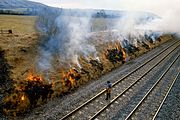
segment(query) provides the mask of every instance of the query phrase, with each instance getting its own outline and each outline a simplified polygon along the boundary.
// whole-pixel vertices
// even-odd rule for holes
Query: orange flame
[[[120,49],[122,50],[123,56],[123,60],[126,61],[126,54],[124,48]]]
[[[25,100],[25,96],[23,95],[21,98],[22,102],[23,101]]]
[[[125,49],[121,47],[121,45],[119,41],[116,41],[115,43],[115,47],[120,51],[122,52],[123,56],[123,60],[125,61],[126,60],[126,56]]]
[[[32,73],[30,73],[27,78],[27,80],[32,81],[43,81],[43,80],[42,76],[36,75],[35,75]]]
[[[62,75],[63,75],[62,84],[66,85],[66,87],[68,87],[70,89],[76,87],[77,83],[76,82],[76,77],[80,75],[79,74],[76,69],[72,67],[73,68],[71,68],[65,73],[64,71]]]
[[[68,72],[67,75],[67,77],[70,81],[72,86],[75,86],[75,81],[73,77],[72,79],[72,74],[74,76],[75,73],[72,67]]]
[[[123,49],[122,48],[119,41],[115,41],[115,47],[119,50]]]

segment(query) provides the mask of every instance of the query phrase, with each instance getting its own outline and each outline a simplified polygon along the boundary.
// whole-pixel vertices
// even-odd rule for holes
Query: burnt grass
[[[13,83],[10,77],[10,72],[11,66],[10,66],[5,58],[5,51],[0,48],[0,115],[2,115],[2,100],[5,93],[7,94],[8,93],[11,91]]]
[[[10,72],[11,66],[7,63],[7,59],[6,61],[4,54],[5,56],[5,50],[4,52],[1,48],[0,51],[0,76],[1,74],[0,79],[0,85],[1,89],[0,87],[1,93],[0,92],[1,104],[2,102],[3,96],[7,95],[8,93],[9,95],[12,90],[13,88],[13,83],[10,77]],[[100,71],[102,71],[101,66],[100,64],[100,67],[98,63],[98,65],[96,65],[96,61],[92,61],[92,63],[90,64],[94,65],[93,69],[88,69],[91,70],[89,74],[91,79],[88,79],[87,81],[87,75],[84,75],[86,76],[82,78],[83,83],[80,83],[80,85],[78,85],[78,89],[81,86],[82,89],[82,86],[86,84],[86,85],[91,82],[93,82],[90,80],[95,80],[107,73],[112,71],[114,69],[120,66],[122,64],[117,64],[117,66],[113,66],[108,62],[110,64],[105,64],[108,68],[112,68],[110,70],[106,69],[106,72],[102,73],[97,72]],[[71,94],[75,92],[76,92],[77,88],[73,88],[75,89],[68,90],[63,92],[59,95],[57,95],[61,98],[63,96],[67,96],[65,95]],[[136,53],[132,53],[134,54],[129,56],[131,56],[131,60],[136,57],[137,57],[144,53],[138,52]],[[26,113],[24,114],[31,112],[31,110],[35,107],[38,107],[38,104],[37,106],[35,105],[34,107],[26,111]],[[151,49],[147,49],[144,45],[142,51],[146,51],[146,52],[150,50]],[[2,105],[1,107],[1,113],[2,111]],[[130,63],[128,64],[130,64],[134,63],[132,62]],[[108,66],[111,65],[111,67]],[[23,114],[22,115],[23,117]]]
[[[8,64],[7,59],[6,61],[4,54],[5,56],[5,51],[0,48],[0,94],[4,93],[6,89],[7,90],[10,89],[12,84],[12,81],[10,77],[10,70],[12,67]]]

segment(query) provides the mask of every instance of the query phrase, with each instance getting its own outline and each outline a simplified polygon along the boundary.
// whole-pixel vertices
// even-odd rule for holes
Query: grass
[[[5,15],[0,15],[0,29],[6,29],[4,30],[12,29],[13,33],[14,34],[0,34],[0,49],[1,47],[4,51],[5,49],[5,57],[12,68],[11,71],[11,78],[15,80],[24,79],[26,75],[22,75],[22,73],[31,67],[35,60],[35,56],[37,55],[37,45],[39,41],[38,36],[38,35],[36,32],[35,25],[36,17],[32,16],[25,16]]]
[[[27,76],[26,71],[34,67],[36,60],[38,52],[37,50],[39,41],[38,37],[39,37],[36,31],[35,27],[36,17],[34,16],[27,16],[7,15],[0,15],[0,29],[11,29],[13,30],[13,34],[0,34],[0,46],[4,51],[5,49],[5,56],[8,61],[8,62],[12,67],[12,72],[11,77],[16,80],[23,79]],[[112,23],[116,21],[116,19],[110,19],[96,18],[92,20],[94,31],[97,31],[103,29],[107,25],[114,24]],[[100,53],[104,54],[103,53],[106,49],[102,42],[104,37],[100,35],[98,37],[94,37],[94,43],[91,44],[96,44],[96,47]],[[108,70],[110,69],[114,66],[107,61],[104,61],[106,66],[103,67]],[[142,53],[141,52],[137,53],[137,56],[144,53],[143,52],[144,50],[142,49]],[[99,44],[98,44],[96,40],[99,40],[99,42],[103,44]],[[105,59],[103,58],[99,58],[103,60]]]
[[[28,34],[35,33],[36,31],[35,27],[35,23],[36,17],[34,16],[25,16],[9,15],[0,15],[0,29],[6,29],[4,30],[11,29],[13,30],[13,33],[20,34]]]
[[[6,51],[5,52],[5,58],[8,62],[9,65],[12,66],[11,73],[11,78],[16,81],[25,81],[28,74],[28,71],[31,71],[35,66],[37,64],[36,61],[38,57],[38,50],[39,40],[38,38],[39,36],[36,31],[35,26],[36,17],[32,16],[22,16],[4,15],[0,15],[0,29],[11,29],[13,30],[13,34],[0,34],[0,48],[1,48]],[[102,32],[102,35],[100,34],[97,36],[92,37],[93,41],[93,43],[96,47],[99,54],[100,59],[102,62],[104,69],[103,71],[93,66],[86,62],[88,60],[80,60],[80,62],[83,68],[89,72],[88,74],[82,74],[81,80],[79,81],[79,85],[86,84],[88,81],[98,79],[100,76],[109,72],[116,67],[120,66],[122,62],[118,62],[115,66],[105,58],[104,53],[107,49],[109,43],[104,42],[104,38],[106,38],[106,34]],[[61,69],[64,70],[68,70],[67,66],[69,66],[67,60],[64,65],[63,63],[64,66],[59,66],[59,62],[56,61],[56,55],[54,58],[55,63],[53,63],[55,69],[54,70],[56,71],[49,71],[53,73],[52,74],[50,73],[51,80],[54,80],[57,84],[54,85],[54,91],[55,89],[54,95],[58,97],[61,93],[68,92],[68,86],[65,86],[61,81],[62,75]],[[96,18],[98,19],[93,19],[93,25],[94,31],[103,30],[106,25],[109,25],[111,21],[110,19],[106,20],[101,18]],[[144,53],[146,49],[140,46],[140,52],[136,52],[133,56],[139,56]],[[167,40],[171,37],[167,36],[161,39],[167,39]],[[134,61],[130,61],[126,64],[132,64],[133,62]],[[20,103],[20,107],[24,108],[24,106],[22,107],[21,105],[27,105],[25,104],[21,104]],[[109,37],[111,33],[107,33]],[[72,87],[75,88],[75,86]],[[98,40],[99,42],[96,41]]]
[[[96,18],[92,19],[92,31],[94,32],[106,30],[109,28],[113,27],[115,23],[116,24],[118,20],[119,19],[105,18],[107,19],[101,18]]]

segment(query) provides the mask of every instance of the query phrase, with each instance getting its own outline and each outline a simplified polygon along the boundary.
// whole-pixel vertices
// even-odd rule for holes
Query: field
[[[0,15],[0,29],[12,29],[13,31],[13,33],[18,34],[31,34],[36,32],[35,25],[35,23],[36,17],[32,16],[24,16],[8,15]]]
[[[5,51],[5,58],[8,62],[8,63],[11,67],[10,77],[14,80],[17,81],[26,79],[28,71],[33,68],[37,56],[37,52],[39,40],[38,37],[39,37],[35,27],[36,20],[36,16],[26,16],[8,15],[0,15],[0,30],[7,30],[11,29],[13,33],[14,34],[0,34],[0,48]],[[95,31],[104,30],[106,26],[104,25],[111,21],[110,19],[106,20],[105,20],[103,18],[93,19],[93,31]]]
[[[94,18],[92,21],[93,25],[92,23],[92,31],[95,32],[105,30],[109,28],[110,30],[111,28],[112,27],[113,27],[116,22],[117,24],[117,19],[113,18],[115,19],[109,18],[105,18],[107,19],[101,18]]]
[[[38,56],[38,47],[40,40],[39,41],[39,36],[35,28],[36,21],[36,17],[34,16],[26,16],[6,15],[0,15],[0,30],[7,30],[11,29],[13,33],[14,34],[0,34],[0,48],[5,51],[5,58],[8,62],[8,63],[11,67],[10,77],[15,81],[24,80],[27,78],[27,75],[34,67],[36,63],[36,59]],[[92,36],[92,40],[93,38],[92,44],[95,44],[97,50],[102,54],[108,48],[108,44],[101,42],[105,40],[100,40],[106,38],[106,36],[111,36],[112,33],[108,33],[100,32],[100,33],[93,35]],[[105,30],[107,26],[108,25],[113,27],[113,23],[117,20],[113,19],[110,19],[96,18],[92,20],[92,31],[98,31]],[[103,74],[112,69],[113,67],[112,63],[109,62],[105,60],[102,55],[101,59],[102,59],[105,65],[104,68]],[[138,56],[143,53],[147,51],[145,48],[141,47],[141,51],[138,52],[131,56],[131,58]],[[91,76],[95,76],[97,75],[93,75],[93,71]],[[59,64],[57,63],[58,64],[54,66],[56,66]],[[85,79],[87,79],[86,76]],[[96,42],[99,41],[98,43]],[[154,46],[153,44],[152,47]]]
[[[13,33],[14,34],[0,34],[0,48],[5,51],[5,58],[8,62],[12,69],[11,70],[11,78],[14,80],[24,79],[24,74],[29,68],[33,63],[35,59],[35,56],[37,52],[38,34],[36,33],[35,24],[36,17],[32,16],[22,16],[4,15],[0,15],[0,30],[7,30],[11,29]]]

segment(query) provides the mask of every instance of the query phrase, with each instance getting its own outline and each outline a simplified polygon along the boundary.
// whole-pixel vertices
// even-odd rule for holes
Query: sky
[[[172,7],[178,7],[179,9],[178,5],[180,4],[180,0],[30,0],[33,1],[40,2],[50,6],[66,8],[82,8],[82,9],[86,8],[103,9],[120,10],[138,11],[154,12],[157,14],[162,14],[162,13],[171,11],[171,9],[175,9]]]

